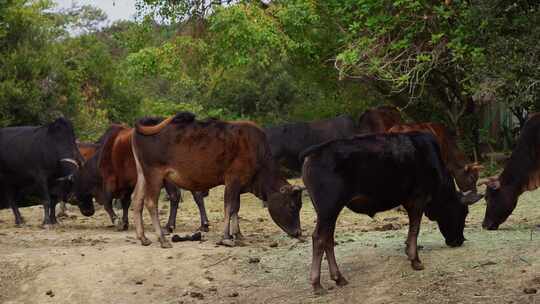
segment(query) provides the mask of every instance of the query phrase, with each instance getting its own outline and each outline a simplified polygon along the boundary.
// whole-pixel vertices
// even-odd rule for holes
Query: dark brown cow
[[[486,193],[486,200],[487,206],[485,215],[482,226],[486,229],[491,230],[496,230],[510,216],[517,205],[519,196],[524,192],[528,191],[532,191],[540,187],[540,113],[533,113],[528,119],[523,127],[518,141],[502,173],[497,177],[492,177],[480,184],[487,184]]]
[[[97,151],[99,147],[99,144],[90,143],[86,142],[80,142],[77,140],[76,144],[79,151],[82,157],[84,162],[88,161]],[[67,217],[67,212],[66,214],[67,209],[65,201],[60,201],[59,204],[59,211],[57,215],[57,217]]]
[[[375,133],[383,133],[387,131],[395,125],[403,123],[400,112],[395,107],[389,106],[382,106],[375,108],[366,110],[360,117],[358,123],[358,134]]]
[[[476,191],[476,184],[479,176],[479,172],[483,167],[477,163],[471,163],[467,157],[458,147],[454,137],[445,126],[439,123],[430,123],[418,123],[402,124],[394,126],[387,131],[391,133],[401,133],[413,131],[420,131],[430,133],[434,135],[440,147],[443,161],[446,165],[452,175],[455,179],[457,184],[461,191]]]
[[[250,192],[268,203],[269,213],[276,224],[290,236],[296,237],[301,234],[299,214],[301,206],[301,189],[291,185],[279,175],[279,170],[274,162],[263,130],[252,122],[226,122],[217,120],[197,121],[192,113],[182,112],[161,122],[151,119],[142,120],[136,126],[136,131],[133,137],[133,150],[136,158],[138,178],[134,196],[134,214],[137,236],[145,246],[152,243],[144,235],[142,217],[143,203],[150,214],[154,228],[163,249],[172,246],[165,238],[159,226],[159,219],[157,205],[160,189],[164,181],[170,181],[180,187],[194,191],[204,191],[220,185],[225,185],[224,198],[224,239],[219,243],[229,246],[234,246],[233,235],[236,240],[241,237],[238,215],[241,193]]]
[[[121,200],[123,211],[122,219],[116,223],[119,229],[127,230],[128,226],[128,209],[131,203],[131,195],[136,184],[137,178],[136,164],[131,147],[133,128],[129,128],[122,125],[112,125],[101,139],[102,146],[95,156],[86,163],[81,169],[80,176],[75,187],[78,200],[89,204],[94,196],[99,203],[103,204],[113,223],[118,219],[112,207],[112,201],[115,197]],[[175,229],[177,210],[181,195],[177,187],[169,183],[163,183],[171,203],[169,219],[165,229],[171,232]],[[201,227],[199,229],[203,231],[208,231],[208,222],[203,199],[207,193],[192,193],[200,212]]]

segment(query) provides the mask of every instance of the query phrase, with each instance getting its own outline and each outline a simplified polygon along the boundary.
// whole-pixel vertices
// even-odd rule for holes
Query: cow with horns
[[[452,178],[442,161],[437,143],[433,135],[419,132],[392,134],[374,134],[333,141],[312,147],[301,154],[304,159],[303,170],[303,180],[310,194],[317,216],[316,226],[313,235],[313,253],[311,271],[311,283],[315,292],[319,293],[323,291],[320,281],[320,271],[322,259],[326,252],[331,278],[340,286],[348,283],[338,269],[334,253],[334,232],[337,218],[342,209],[346,207],[357,213],[373,216],[377,213],[402,205],[407,211],[409,219],[409,231],[406,243],[406,253],[413,269],[420,270],[424,267],[419,258],[417,248],[417,238],[423,213],[436,222],[448,245],[452,247],[461,246],[465,239],[463,233],[469,205],[479,200],[481,196],[475,193],[464,196],[457,192]]]

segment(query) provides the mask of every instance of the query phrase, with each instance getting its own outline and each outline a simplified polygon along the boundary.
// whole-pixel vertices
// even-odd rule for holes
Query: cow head
[[[446,244],[451,247],[457,247],[462,245],[465,239],[463,234],[464,230],[466,217],[468,214],[468,206],[478,202],[483,196],[475,192],[470,191],[465,194],[463,194],[456,191],[452,181],[452,184],[446,186],[447,190],[446,193],[438,198],[438,202],[432,202],[430,205],[436,204],[436,207],[429,207],[430,210],[425,214],[431,219],[437,221],[438,226],[445,239]]]
[[[476,191],[476,184],[479,177],[479,173],[483,168],[483,166],[475,162],[476,163],[467,164],[462,168],[458,169],[453,172],[456,182],[458,186],[461,191],[469,191],[473,190]]]
[[[517,194],[512,187],[501,187],[501,183],[497,177],[491,177],[482,182],[478,185],[486,185],[486,200],[487,206],[484,219],[482,225],[483,228],[489,230],[495,230],[510,216],[517,204]]]
[[[92,173],[94,168],[91,166],[94,166],[96,160],[94,155],[90,160],[84,163],[76,173],[74,178],[73,193],[71,197],[70,203],[77,204],[82,214],[86,216],[92,216],[95,211],[94,207],[93,200],[92,188],[94,184]]]
[[[279,192],[272,193],[268,198],[268,210],[272,219],[284,232],[293,237],[297,237],[301,236],[301,231],[300,218],[299,214],[302,204],[301,198],[302,192],[305,188],[291,185],[285,185],[280,188]]]

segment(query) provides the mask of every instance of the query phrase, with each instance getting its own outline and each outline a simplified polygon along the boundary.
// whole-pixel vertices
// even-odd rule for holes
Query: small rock
[[[269,247],[274,248],[278,247],[278,243],[277,242],[273,242],[269,244]]]
[[[214,278],[209,276],[206,276],[205,279],[209,281],[214,281]]]
[[[227,296],[232,297],[238,297],[239,293],[238,295],[238,292],[233,292]]]
[[[134,282],[136,283],[134,284],[138,285],[142,285],[143,284],[143,280],[138,280]]]
[[[260,258],[256,257],[250,257],[248,261],[251,264],[258,263],[260,262]]]
[[[172,256],[168,256],[167,259],[173,259],[173,257]]]
[[[522,291],[526,294],[535,294],[537,293],[537,289],[535,288],[526,288]]]
[[[48,290],[46,293],[46,295],[51,296],[49,297],[54,297],[55,295],[53,291],[52,290]]]
[[[200,299],[204,299],[204,295],[202,293],[198,292],[195,292],[193,291],[188,294],[193,298]]]
[[[208,291],[211,292],[217,292],[217,287],[213,286],[209,288]]]
[[[264,222],[264,218],[258,218],[258,220],[257,218],[258,222]]]

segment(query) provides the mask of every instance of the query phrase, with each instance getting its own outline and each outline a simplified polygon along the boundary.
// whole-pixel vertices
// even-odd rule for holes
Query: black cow
[[[50,124],[43,126],[10,127],[0,129],[0,145],[2,149],[0,153],[0,198],[1,196],[0,208],[11,208],[14,214],[16,225],[22,224],[23,220],[18,209],[18,205],[24,207],[37,204],[41,202],[44,208],[43,225],[56,224],[55,207],[57,201],[66,199],[72,187],[74,176],[82,160],[77,148],[71,122],[64,118],[60,118]],[[80,206],[82,214],[88,216],[94,214],[94,209]],[[23,202],[31,198],[36,200],[33,202]]]
[[[323,254],[326,253],[332,279],[339,285],[348,284],[340,273],[334,255],[334,232],[337,217],[345,206],[355,212],[373,216],[378,212],[385,211],[401,205],[406,209],[410,221],[406,250],[413,269],[420,270],[424,268],[417,254],[417,238],[423,213],[438,223],[439,228],[449,246],[459,246],[463,244],[465,219],[468,213],[468,205],[482,198],[476,193],[464,198],[456,191],[453,179],[442,162],[436,139],[430,134],[412,132],[400,134],[373,134],[328,142],[311,148],[302,153],[301,157],[305,159],[303,166],[303,180],[308,190],[317,214],[317,221],[313,236],[313,256],[311,272],[311,284],[316,292],[323,292],[320,282],[320,270]]]
[[[274,160],[278,161],[288,169],[293,171],[300,172],[302,165],[298,157],[300,153],[311,146],[320,144],[330,140],[345,138],[352,136],[356,133],[354,120],[350,116],[342,115],[334,118],[310,122],[305,122],[289,123],[264,129]]]

